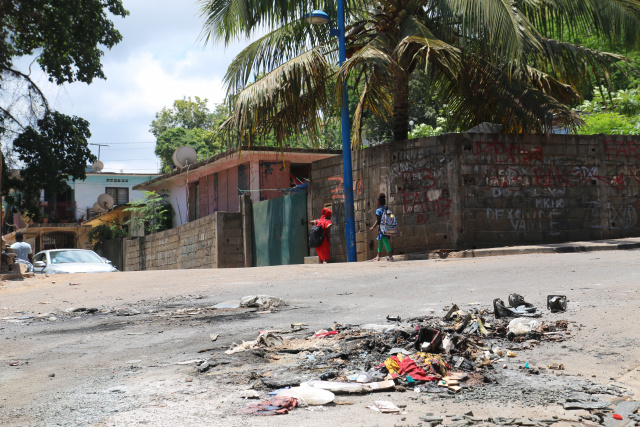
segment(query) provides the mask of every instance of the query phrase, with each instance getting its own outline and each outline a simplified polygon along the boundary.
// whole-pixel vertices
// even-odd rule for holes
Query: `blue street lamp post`
[[[341,106],[342,147],[344,184],[343,185],[347,258],[347,262],[356,262],[357,258],[355,232],[354,207],[353,185],[351,151],[350,125],[348,107],[347,89],[345,81]],[[342,66],[346,59],[345,29],[343,0],[337,0],[338,26],[337,30],[332,28],[329,35],[338,36],[339,40],[339,65]],[[329,16],[323,11],[316,10],[305,16],[311,24],[332,24]]]

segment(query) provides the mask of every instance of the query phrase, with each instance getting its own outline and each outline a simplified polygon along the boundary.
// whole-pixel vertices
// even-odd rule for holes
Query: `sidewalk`
[[[543,253],[563,253],[619,250],[640,249],[640,237],[635,238],[629,238],[576,242],[570,242],[550,244],[517,246],[461,250],[438,250],[429,252],[394,255],[394,260],[399,261],[435,259],[462,258],[470,258],[494,256],[519,255]],[[305,257],[305,264],[314,264],[319,262],[317,256]]]
[[[563,253],[620,250],[636,249],[640,248],[640,237],[629,238],[576,242],[570,242],[550,244],[517,246],[490,248],[462,250],[463,251],[434,251],[426,253],[416,253],[394,256],[398,260],[411,260],[432,259],[455,258],[468,258],[494,256],[519,255],[543,253]]]

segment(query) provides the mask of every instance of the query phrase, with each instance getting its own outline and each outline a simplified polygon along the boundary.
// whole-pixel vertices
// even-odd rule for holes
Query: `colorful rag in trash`
[[[385,360],[384,364],[390,374],[410,375],[414,380],[423,381],[436,381],[447,375],[447,370],[451,368],[447,363],[443,361],[440,355],[418,352],[410,355],[397,354]]]
[[[252,404],[239,412],[244,412],[253,413],[257,415],[280,415],[287,414],[289,410],[297,406],[297,399],[292,397],[280,396],[275,396],[269,400],[261,402],[257,404]]]

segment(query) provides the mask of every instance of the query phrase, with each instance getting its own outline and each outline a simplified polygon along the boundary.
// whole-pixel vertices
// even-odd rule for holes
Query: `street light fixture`
[[[347,262],[357,262],[355,231],[353,185],[351,151],[350,123],[349,120],[346,80],[343,89],[343,97],[341,109],[342,144],[343,166],[343,190],[345,207],[345,225],[347,257]],[[330,24],[330,35],[339,37],[339,65],[342,66],[346,59],[345,29],[343,0],[337,0],[338,28],[334,29],[331,25],[331,20],[327,13],[320,10],[316,10],[304,16],[307,21],[315,25],[319,25]]]

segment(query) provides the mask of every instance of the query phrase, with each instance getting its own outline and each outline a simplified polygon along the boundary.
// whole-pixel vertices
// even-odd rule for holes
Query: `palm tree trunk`
[[[403,73],[396,76],[394,95],[393,112],[393,136],[395,141],[405,140],[408,139],[409,127],[409,104],[408,100],[409,90],[409,77],[408,73]]]

